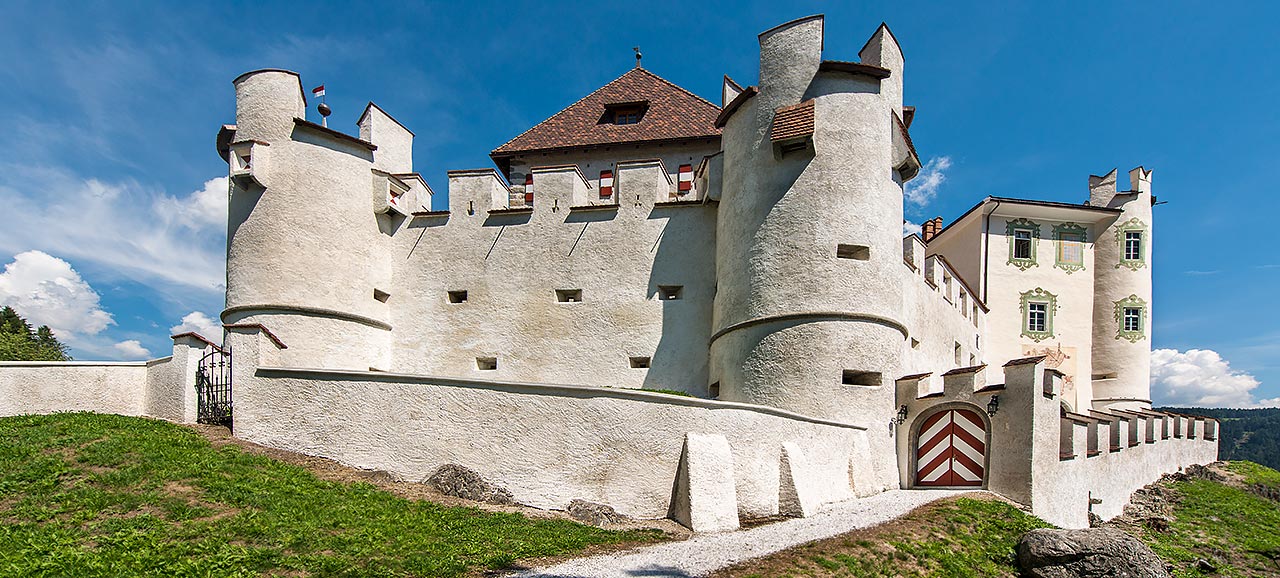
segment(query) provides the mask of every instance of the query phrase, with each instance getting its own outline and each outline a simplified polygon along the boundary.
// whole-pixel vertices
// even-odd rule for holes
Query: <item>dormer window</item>
[[[618,125],[638,124],[640,117],[640,110],[637,108],[628,108],[615,111],[615,116],[614,123]]]
[[[648,107],[648,101],[637,101],[635,102],[614,103],[606,105],[606,110],[600,121],[601,124],[627,125],[638,124],[642,119]]]

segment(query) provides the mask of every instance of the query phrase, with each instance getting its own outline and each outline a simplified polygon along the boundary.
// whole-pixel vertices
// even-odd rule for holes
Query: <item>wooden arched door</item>
[[[941,410],[927,417],[919,428],[916,443],[916,468],[915,477],[917,486],[948,487],[982,487],[985,474],[986,428],[984,419],[974,410],[963,408]]]

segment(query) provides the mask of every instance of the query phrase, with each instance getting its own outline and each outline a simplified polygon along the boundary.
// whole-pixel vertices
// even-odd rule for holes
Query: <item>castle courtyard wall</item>
[[[670,515],[687,434],[722,435],[733,453],[729,463],[738,513],[747,518],[777,515],[785,484],[780,475],[783,444],[791,444],[803,457],[799,475],[808,504],[824,504],[879,490],[862,487],[874,460],[867,450],[866,431],[855,426],[793,414],[779,409],[616,388],[539,384],[383,373],[253,366],[253,356],[271,364],[278,352],[251,333],[229,335],[237,350],[236,437],[270,446],[334,459],[355,467],[386,471],[406,480],[421,481],[445,464],[459,464],[479,472],[486,480],[509,490],[518,502],[542,508],[563,510],[574,498],[607,504],[629,517],[660,518]]]

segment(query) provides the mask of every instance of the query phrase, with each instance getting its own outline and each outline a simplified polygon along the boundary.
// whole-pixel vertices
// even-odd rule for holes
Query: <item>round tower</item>
[[[221,318],[225,324],[261,323],[287,344],[280,361],[292,366],[360,369],[385,368],[389,340],[386,304],[374,297],[389,286],[385,268],[378,265],[384,245],[370,204],[372,147],[367,143],[305,121],[306,107],[299,76],[294,72],[272,69],[248,72],[236,79],[236,127],[224,127],[225,151],[231,182],[229,203],[226,306]]]
[[[1093,348],[1092,352],[1094,408],[1138,409],[1151,407],[1150,390],[1152,283],[1153,198],[1151,191],[1152,171],[1139,167],[1130,171],[1130,191],[1117,192],[1115,170],[1103,177],[1090,177],[1091,205],[1122,209],[1122,213],[1100,233],[1095,242],[1095,295],[1093,319]]]
[[[862,63],[822,61],[823,19],[819,15],[787,23],[761,34],[760,85],[734,100],[723,113],[724,184],[717,225],[717,291],[711,352],[713,379],[720,379],[720,399],[769,405],[811,415],[880,428],[893,416],[894,388],[907,330],[903,325],[902,184],[895,162],[897,116],[901,110],[902,53],[883,25],[862,51]],[[871,435],[874,455],[892,455],[891,439],[886,435]]]

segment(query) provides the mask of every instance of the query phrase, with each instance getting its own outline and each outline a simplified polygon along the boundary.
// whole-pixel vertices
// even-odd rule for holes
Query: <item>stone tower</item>
[[[920,167],[901,123],[903,55],[891,33],[883,24],[860,52],[861,62],[823,60],[823,18],[817,15],[780,25],[760,35],[760,84],[738,94],[721,115],[725,176],[717,226],[717,290],[711,351],[712,379],[720,382],[720,399],[769,405],[810,415],[872,425],[880,415],[887,422],[894,412],[894,389],[907,332],[903,324],[902,181],[913,177]],[[868,434],[875,455],[892,455],[892,439],[878,431]],[[886,483],[897,483],[895,471]]]
[[[1115,170],[1102,177],[1090,176],[1090,205],[1123,209],[1122,213],[1107,227],[1098,233],[1095,243],[1095,294],[1093,318],[1093,349],[1092,353],[1094,404],[1095,409],[1117,408],[1122,409],[1150,408],[1152,268],[1153,197],[1151,187],[1152,171],[1138,167],[1130,171],[1130,191],[1117,191]]]
[[[369,202],[375,145],[305,121],[306,106],[298,74],[289,71],[270,69],[246,73],[234,80],[236,95],[236,126],[224,128],[218,146],[229,164],[231,178],[228,231],[226,308],[221,317],[225,324],[263,323],[290,348],[282,352],[282,362],[295,366],[359,369],[386,368],[390,339],[389,313],[381,293],[389,284],[390,271],[384,255],[389,243]]]

